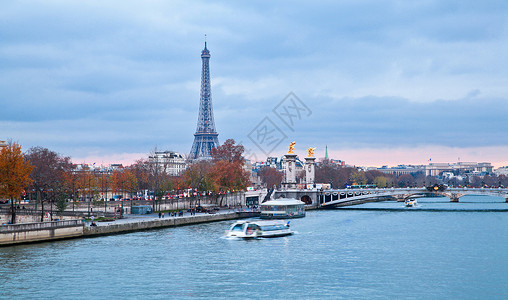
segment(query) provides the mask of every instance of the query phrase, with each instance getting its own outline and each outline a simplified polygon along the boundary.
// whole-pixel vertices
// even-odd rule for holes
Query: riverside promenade
[[[74,238],[84,238],[105,235],[119,234],[138,231],[170,227],[182,226],[195,224],[254,217],[258,216],[259,212],[247,211],[235,211],[227,209],[222,209],[213,214],[205,213],[196,213],[194,216],[187,212],[182,216],[166,216],[160,219],[157,213],[142,215],[125,215],[124,218],[113,221],[105,222],[95,222],[96,226],[91,226],[92,222],[86,221],[60,221],[37,223],[6,225],[0,226],[0,246],[9,246],[19,244],[32,243]]]

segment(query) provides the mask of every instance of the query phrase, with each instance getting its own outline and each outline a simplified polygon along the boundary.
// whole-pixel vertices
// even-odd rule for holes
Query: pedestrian
[[[162,218],[164,218],[164,211],[162,214]]]
[[[161,212],[159,212],[158,215],[159,218],[161,218]]]

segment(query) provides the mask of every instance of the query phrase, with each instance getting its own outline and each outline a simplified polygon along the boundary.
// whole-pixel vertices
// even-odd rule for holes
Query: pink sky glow
[[[436,163],[451,163],[460,161],[465,162],[490,162],[496,168],[508,165],[508,159],[502,159],[508,151],[508,146],[494,147],[485,147],[457,148],[438,146],[426,146],[415,148],[379,148],[375,149],[369,148],[336,150],[328,148],[329,158],[344,160],[348,165],[363,166],[380,167],[385,165],[390,166],[396,166],[400,164],[413,165],[426,165],[431,162]],[[91,164],[96,163],[96,165],[122,164],[126,166],[133,164],[137,159],[147,159],[147,153],[120,153],[104,156],[90,156],[78,158],[73,158],[73,162],[78,164],[82,163]],[[324,149],[316,149],[315,155],[318,159],[324,157]],[[294,152],[302,159],[307,155],[306,151],[298,149]],[[264,155],[257,155],[258,160],[264,160]],[[280,156],[285,153],[274,153],[274,156]]]

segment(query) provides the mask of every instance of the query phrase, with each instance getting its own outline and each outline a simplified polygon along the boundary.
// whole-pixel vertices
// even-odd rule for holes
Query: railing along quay
[[[83,226],[84,222],[83,220],[67,220],[65,221],[52,221],[36,223],[11,224],[4,225],[0,225],[0,233],[20,232],[29,231],[34,231],[48,229],[53,229],[70,227],[74,227]]]

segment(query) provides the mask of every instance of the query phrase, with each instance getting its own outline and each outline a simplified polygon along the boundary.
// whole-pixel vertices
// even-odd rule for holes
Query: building
[[[215,128],[213,111],[211,93],[211,86],[209,66],[210,53],[206,45],[206,40],[205,42],[205,47],[201,53],[202,63],[201,86],[200,102],[197,126],[196,132],[194,135],[194,140],[189,157],[191,160],[200,159],[207,159],[211,158],[211,149],[219,146],[218,135]]]
[[[493,173],[493,167],[491,163],[485,162],[480,163],[472,162],[459,162],[455,163],[429,163],[429,165],[425,166],[425,174],[428,176],[433,176],[440,177],[444,173],[452,173],[455,175],[466,175],[483,176],[488,175]]]
[[[494,169],[494,173],[498,176],[502,175],[507,176],[508,176],[508,166],[504,166],[499,168],[495,170]]]
[[[178,176],[182,174],[185,170],[187,168],[187,164],[184,157],[179,153],[171,151],[165,151],[161,152],[155,152],[153,155],[149,156],[149,162],[153,165],[157,165],[161,170],[169,175],[174,176]]]
[[[5,142],[7,141],[1,141],[0,139],[0,149],[1,149],[8,146],[9,145]]]
[[[398,177],[402,175],[409,174],[413,175],[421,172],[422,173],[425,171],[424,166],[416,166],[408,165],[410,166],[404,165],[399,165],[396,167],[390,167],[384,166],[380,168],[376,168],[375,170],[379,171],[385,174],[389,174],[394,175]]]

